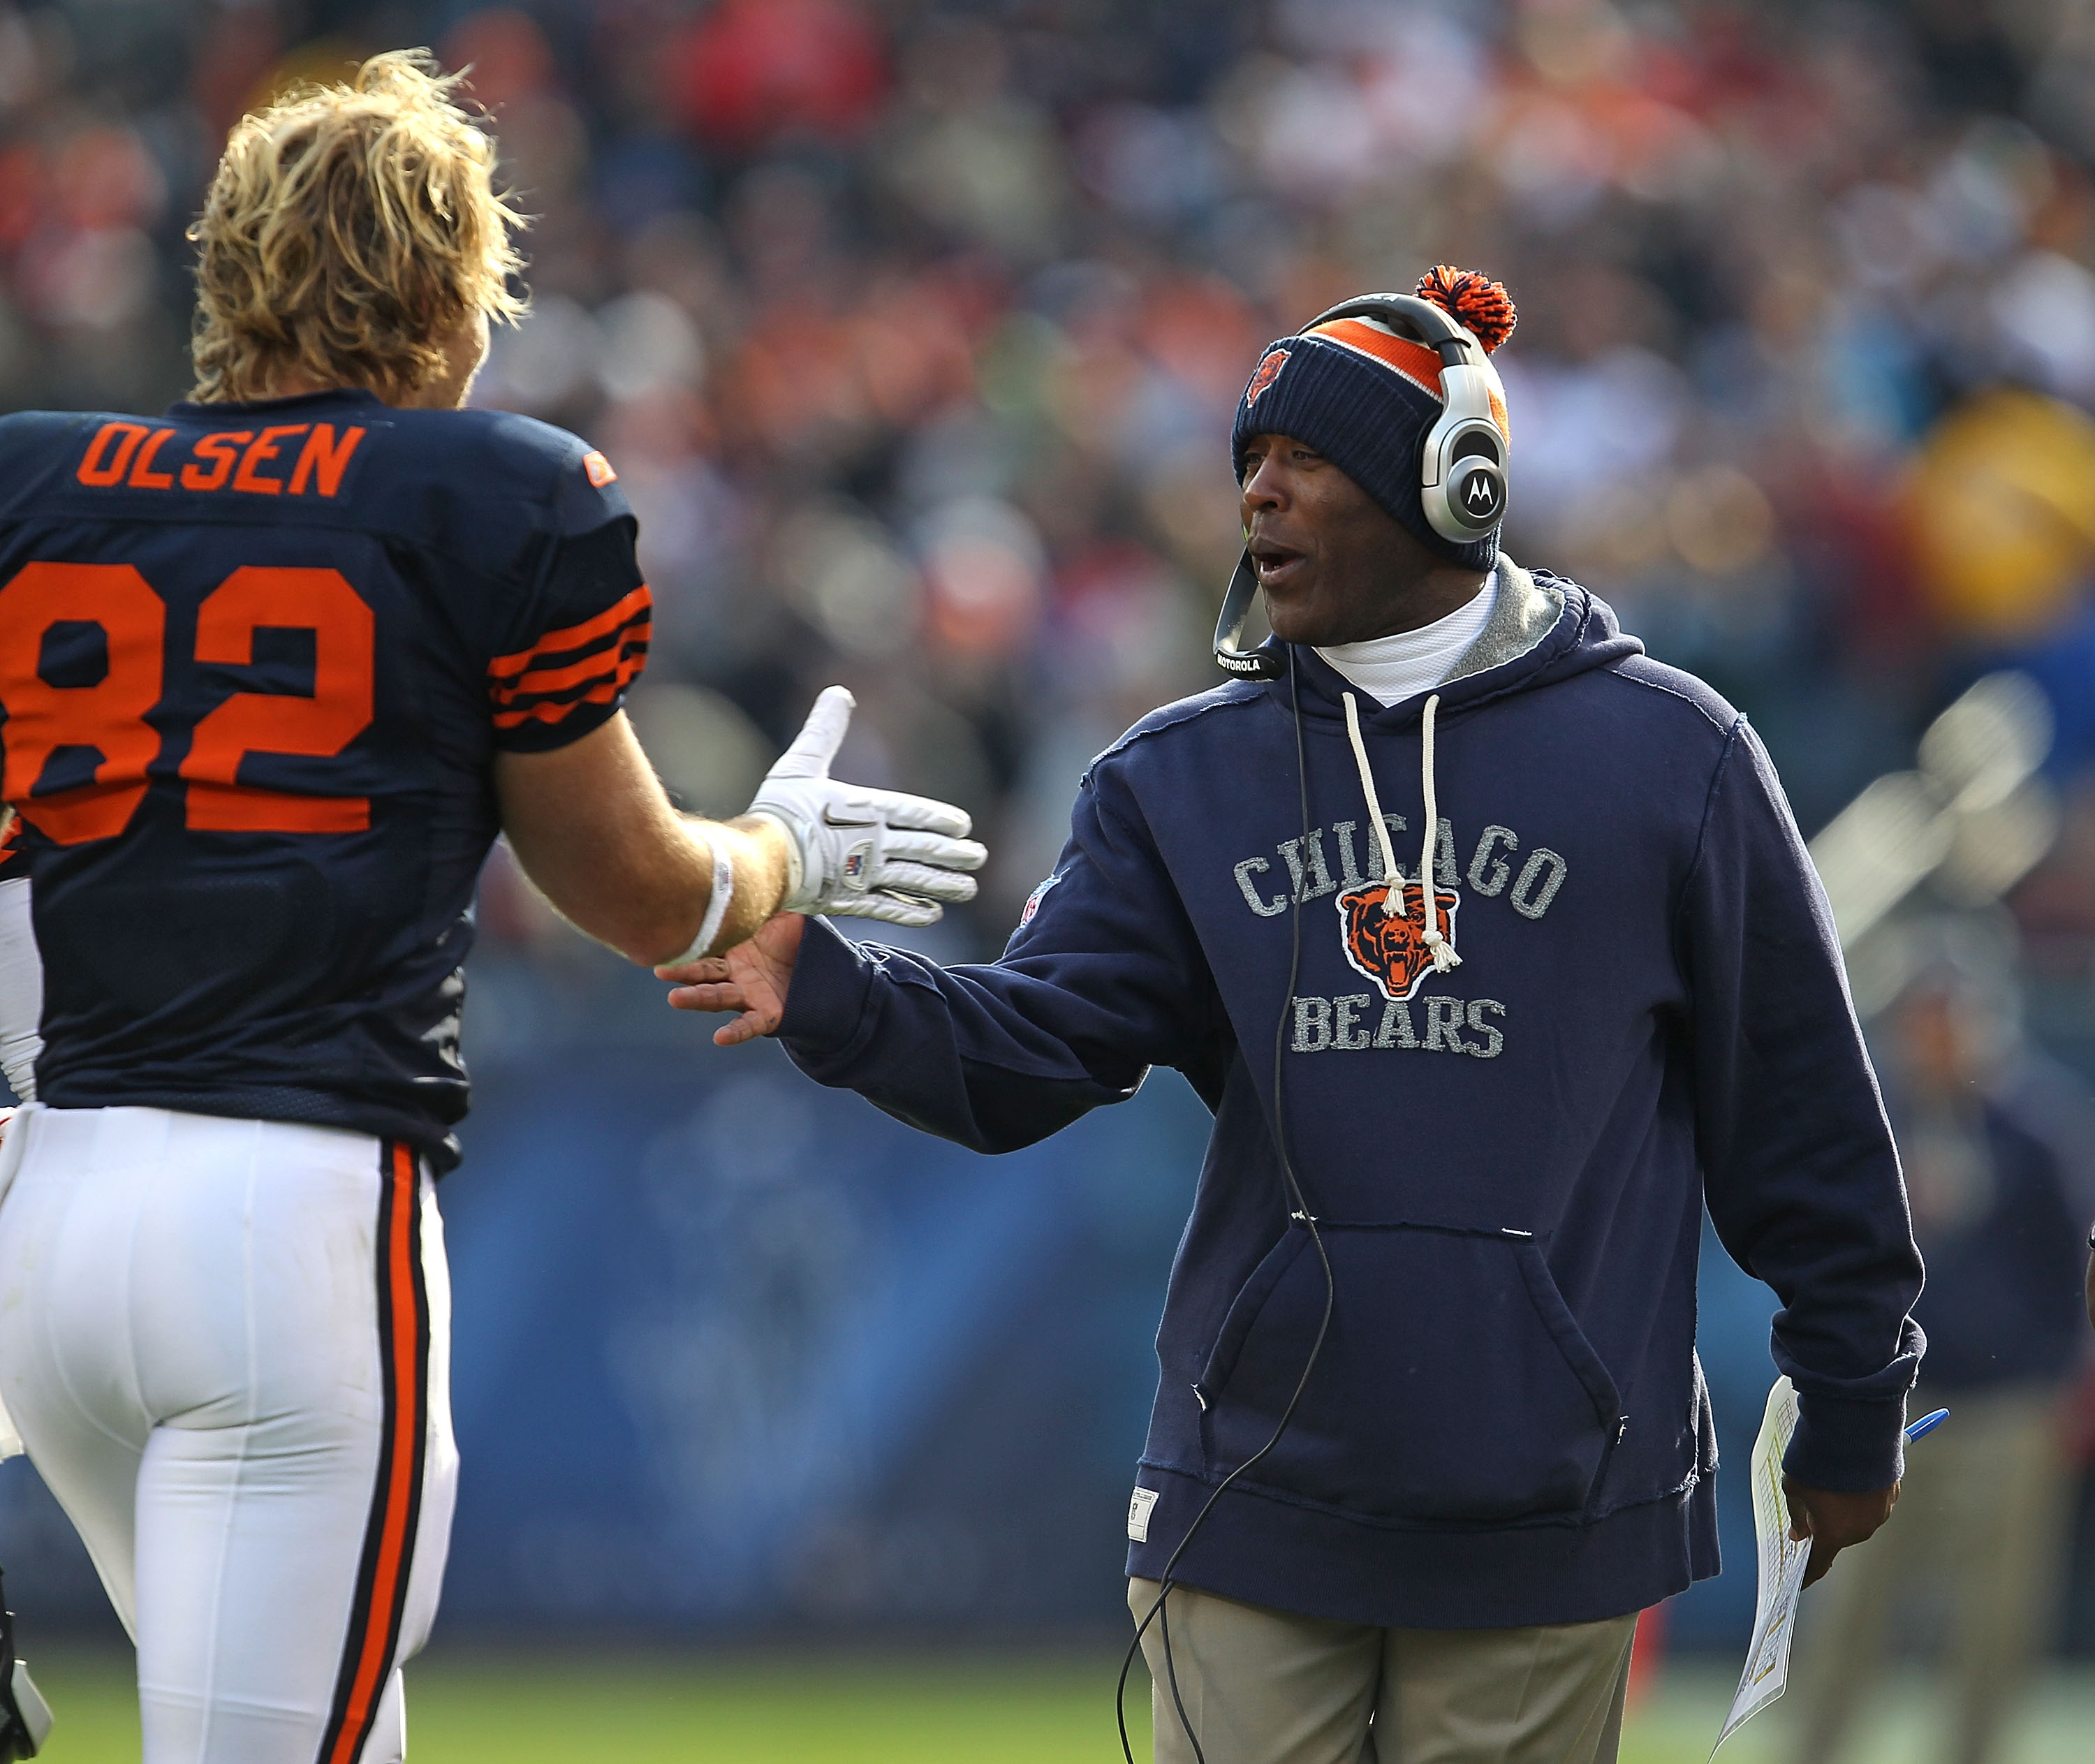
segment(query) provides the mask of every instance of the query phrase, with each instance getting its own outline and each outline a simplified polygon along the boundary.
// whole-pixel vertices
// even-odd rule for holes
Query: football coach
[[[802,1069],[924,1130],[987,1152],[1020,1148],[1135,1091],[1152,1065],[1183,1072],[1216,1117],[1156,1343],[1162,1374],[1129,1517],[1130,1596],[1154,1679],[1156,1757],[1183,1764],[1580,1764],[1615,1758],[1635,1614],[1718,1570],[1712,1413],[1695,1351],[1696,1261],[1703,1204],[1739,1264],[1774,1288],[1773,1360],[1801,1394],[1786,1483],[1813,1576],[1884,1522],[1897,1494],[1905,1405],[1923,1344],[1909,1313],[1922,1282],[1898,1162],[1850,1004],[1831,916],[1767,755],[1744,718],[1700,680],[1649,660],[1602,601],[1498,551],[1509,462],[1503,390],[1485,355],[1513,327],[1505,290],[1470,273],[1436,270],[1413,296],[1351,301],[1263,352],[1238,405],[1232,440],[1248,550],[1232,601],[1264,590],[1274,637],[1248,656],[1217,639],[1240,678],[1148,715],[1081,779],[1069,841],[997,963],[947,968],[784,915],[729,956],[664,972],[681,1008],[742,1013],[717,1040],[775,1032]]]

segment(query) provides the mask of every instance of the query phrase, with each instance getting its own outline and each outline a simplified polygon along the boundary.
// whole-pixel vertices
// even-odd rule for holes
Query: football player
[[[0,420],[0,793],[20,814],[44,991],[34,1088],[1,1154],[0,1394],[137,1643],[146,1764],[353,1764],[403,1756],[401,1662],[422,1644],[435,1607],[456,1481],[446,1389],[447,1285],[432,1180],[454,1164],[468,1088],[457,1047],[474,879],[498,831],[552,903],[581,929],[640,962],[726,948],[785,905],[923,924],[971,894],[982,852],[957,809],[828,780],[851,700],[832,687],[743,819],[694,824],[672,811],[620,708],[647,651],[651,605],[612,465],[572,435],[517,416],[460,409],[494,321],[515,316],[513,213],[491,189],[492,146],[424,56],[396,52],[367,63],[351,85],[298,91],[233,130],[199,220],[194,397],[159,417],[31,413]]]

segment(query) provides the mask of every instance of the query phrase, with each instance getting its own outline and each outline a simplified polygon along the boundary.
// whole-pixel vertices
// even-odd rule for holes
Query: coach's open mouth
[[[1254,538],[1248,547],[1261,586],[1269,588],[1284,585],[1297,575],[1306,560],[1302,553],[1261,538]]]

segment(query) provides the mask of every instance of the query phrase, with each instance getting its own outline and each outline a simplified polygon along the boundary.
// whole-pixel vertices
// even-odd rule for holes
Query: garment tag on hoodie
[[[1150,1514],[1159,1497],[1159,1492],[1137,1487],[1132,1492],[1128,1515],[1127,1534],[1130,1540],[1139,1543],[1148,1541]]]

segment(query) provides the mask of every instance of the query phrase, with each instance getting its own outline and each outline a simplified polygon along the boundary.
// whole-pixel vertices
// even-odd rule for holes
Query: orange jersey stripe
[[[580,704],[607,703],[616,696],[645,668],[645,654],[631,656],[620,664],[615,674],[581,695],[555,703],[542,703],[523,709],[498,711],[491,719],[497,729],[513,728],[534,721],[551,723],[560,721]]]
[[[559,690],[605,673],[610,666],[623,664],[629,657],[632,645],[638,644],[643,650],[651,638],[651,623],[642,622],[622,634],[616,652],[599,652],[564,667],[534,669],[502,683],[490,685],[490,695],[497,703],[507,704],[520,696]]]
[[[536,658],[585,647],[608,635],[628,622],[651,614],[651,591],[644,582],[603,612],[579,624],[544,633],[529,650],[494,658],[489,664],[490,677],[515,675],[529,669]]]

